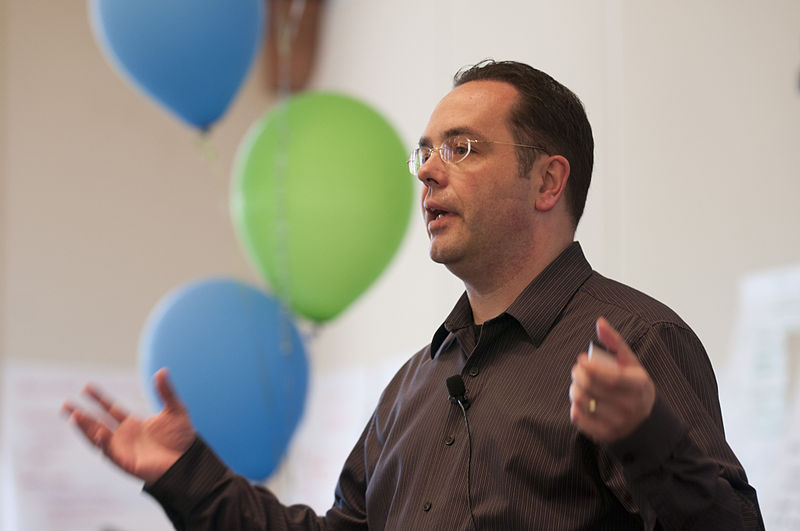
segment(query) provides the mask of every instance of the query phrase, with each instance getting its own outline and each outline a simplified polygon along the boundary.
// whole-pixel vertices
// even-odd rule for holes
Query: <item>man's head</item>
[[[454,88],[472,81],[488,80],[504,82],[513,86],[518,94],[516,103],[512,106],[508,124],[514,136],[515,144],[542,146],[549,155],[562,155],[569,161],[570,171],[565,194],[573,224],[577,225],[583,213],[592,173],[594,144],[591,128],[582,104],[576,95],[547,74],[525,64],[511,61],[498,62],[487,60],[473,66],[462,69],[454,76]],[[524,176],[529,173],[537,157],[543,154],[539,151],[518,146],[519,175]]]

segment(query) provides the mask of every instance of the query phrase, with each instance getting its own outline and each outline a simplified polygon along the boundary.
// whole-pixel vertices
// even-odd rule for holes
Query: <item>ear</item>
[[[570,172],[570,166],[568,160],[564,157],[560,155],[553,155],[544,160],[541,167],[541,175],[539,178],[539,189],[535,204],[536,209],[540,211],[548,211],[554,208],[564,193]]]

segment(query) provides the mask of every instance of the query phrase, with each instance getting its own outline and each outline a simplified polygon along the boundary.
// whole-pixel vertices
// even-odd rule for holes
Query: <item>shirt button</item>
[[[427,501],[423,504],[423,511],[427,512],[431,509],[432,505],[431,502]]]
[[[479,374],[479,372],[478,368],[474,367],[470,369],[469,374],[470,376],[474,378],[475,377]]]
[[[453,444],[455,439],[454,438],[452,435],[449,435],[445,440],[445,444],[449,446]]]

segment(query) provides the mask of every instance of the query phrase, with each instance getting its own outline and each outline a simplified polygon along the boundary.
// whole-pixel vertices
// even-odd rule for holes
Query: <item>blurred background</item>
[[[528,2],[325,0],[319,13],[315,57],[306,89],[343,92],[375,108],[394,126],[409,151],[459,68],[486,58],[522,60],[549,73],[583,99],[596,140],[594,179],[577,237],[595,270],[650,294],[675,309],[702,338],[718,376],[730,443],[748,469],[770,529],[800,529],[797,494],[780,476],[800,471],[799,453],[797,390],[800,343],[800,60],[800,4],[795,0],[642,2],[631,0]],[[76,394],[90,377],[146,414],[138,377],[138,344],[146,318],[163,294],[191,280],[221,275],[264,286],[238,244],[228,205],[232,162],[247,129],[279,101],[267,46],[263,46],[230,107],[204,138],[132,87],[110,67],[94,38],[85,1],[0,0],[0,361],[3,367],[0,523],[7,529],[169,529],[168,521],[135,483],[118,475],[56,415],[62,399]],[[457,279],[427,258],[427,239],[415,204],[407,233],[393,261],[370,289],[337,317],[319,326],[303,326],[311,371],[306,412],[281,467],[269,482],[285,502],[309,502],[321,511],[331,504],[338,470],[367,419],[384,384],[405,359],[427,343],[463,290]]]

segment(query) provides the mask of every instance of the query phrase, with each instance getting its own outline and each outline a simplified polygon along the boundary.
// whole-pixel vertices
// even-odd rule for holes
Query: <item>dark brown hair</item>
[[[485,60],[475,65],[463,68],[457,72],[454,78],[454,87],[473,81],[486,80],[506,82],[516,88],[519,94],[518,100],[511,108],[510,127],[516,143],[539,146],[546,149],[548,154],[564,156],[570,162],[570,175],[568,179],[565,194],[570,213],[576,226],[583,213],[592,173],[594,144],[591,128],[581,101],[574,93],[545,73],[525,64],[512,61],[496,62],[492,60]],[[527,175],[536,159],[539,151],[523,148],[517,148],[520,175]]]

